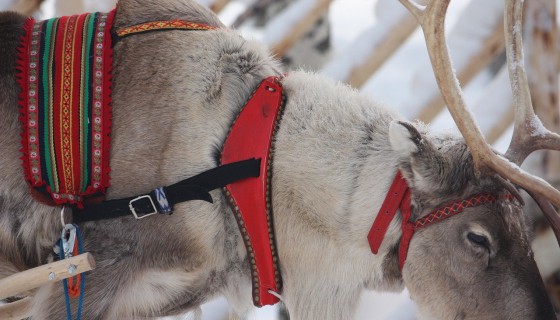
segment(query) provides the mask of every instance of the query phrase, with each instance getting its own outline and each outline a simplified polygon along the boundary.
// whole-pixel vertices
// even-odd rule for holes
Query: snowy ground
[[[408,299],[408,293],[398,294],[367,292],[361,297],[360,305],[357,311],[356,320],[411,320],[415,319],[416,308],[413,302]],[[206,304],[202,306],[202,320],[228,320],[228,308],[226,300],[221,298]],[[277,308],[273,306],[271,307],[264,307],[256,310],[249,320],[277,320]],[[192,315],[187,315],[181,319],[187,319],[192,318]],[[164,320],[171,320],[175,318],[167,318]]]

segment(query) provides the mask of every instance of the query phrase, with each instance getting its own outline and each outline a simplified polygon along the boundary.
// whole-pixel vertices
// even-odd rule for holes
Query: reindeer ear
[[[421,149],[421,145],[423,141],[422,136],[418,130],[411,124],[406,122],[398,121],[391,121],[389,128],[389,138],[392,148],[396,151],[401,154],[402,157],[409,157],[413,154],[419,152]]]
[[[463,191],[470,180],[474,179],[472,160],[469,150],[463,140],[453,136],[435,138],[424,134],[409,122],[395,121],[390,124],[389,133],[389,139],[393,150],[400,155],[399,169],[411,188],[415,189],[416,194],[436,194],[440,196],[457,193]]]
[[[434,175],[434,165],[438,162],[433,160],[438,156],[437,155],[432,145],[419,131],[415,126],[410,123],[401,121],[394,121],[390,123],[389,132],[389,139],[392,147],[401,157],[402,161],[400,165],[401,172],[410,185],[426,191],[430,190],[438,186],[437,171]]]

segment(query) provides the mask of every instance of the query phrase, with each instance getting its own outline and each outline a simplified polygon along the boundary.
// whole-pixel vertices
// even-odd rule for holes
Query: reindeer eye
[[[474,244],[479,246],[488,247],[488,240],[485,236],[470,232],[467,234],[467,238]]]

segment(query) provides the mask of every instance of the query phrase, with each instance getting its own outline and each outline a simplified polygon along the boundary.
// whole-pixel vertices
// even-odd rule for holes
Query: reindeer
[[[110,200],[138,195],[218,166],[220,151],[232,122],[259,83],[268,76],[280,77],[287,100],[275,141],[272,180],[272,207],[280,269],[284,287],[281,294],[291,319],[352,319],[362,290],[401,291],[406,285],[423,319],[552,319],[556,318],[530,250],[526,220],[519,201],[499,197],[496,201],[465,209],[462,213],[416,231],[403,265],[399,268],[399,245],[404,241],[401,214],[392,219],[375,255],[366,238],[398,170],[410,188],[410,221],[421,219],[446,203],[482,192],[498,195],[517,195],[512,182],[528,190],[558,227],[558,218],[550,203],[560,206],[559,191],[523,172],[485,144],[463,102],[445,45],[443,22],[449,0],[433,0],[425,7],[408,0],[400,0],[422,22],[432,61],[444,97],[464,137],[431,134],[422,124],[405,122],[402,117],[358,94],[355,90],[317,75],[299,71],[285,74],[264,47],[225,28],[212,13],[190,0],[121,0],[117,6],[115,29],[147,21],[178,19],[215,26],[215,30],[201,32],[169,31],[136,35],[122,39],[114,46],[113,117]],[[83,310],[83,319],[146,319],[189,312],[216,295],[225,295],[231,307],[231,319],[241,319],[252,309],[250,259],[226,195],[220,190],[211,191],[213,202],[191,201],[176,205],[174,215],[135,220],[132,216],[81,224],[85,250],[96,256],[97,268],[89,273]],[[3,12],[0,16],[0,109],[0,177],[0,274],[4,276],[45,263],[60,234],[60,209],[32,200],[20,167],[20,129],[14,63],[25,17]],[[520,164],[532,147],[558,149],[558,137],[548,131],[542,138],[520,131],[533,116],[524,78],[519,28],[522,1],[507,0],[506,18],[508,58],[517,104],[516,134],[507,156]],[[33,292],[32,319],[60,319],[64,317],[62,286],[52,283]]]

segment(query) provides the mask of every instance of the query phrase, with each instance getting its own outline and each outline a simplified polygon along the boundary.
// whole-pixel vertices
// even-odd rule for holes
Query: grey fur
[[[553,319],[553,313],[529,249],[522,209],[505,203],[473,209],[419,232],[412,240],[407,262],[402,273],[397,269],[396,250],[400,236],[400,218],[393,221],[378,256],[371,255],[366,236],[398,167],[402,169],[412,188],[415,214],[419,217],[444,202],[482,190],[500,192],[493,179],[474,177],[470,155],[463,141],[455,137],[435,137],[417,126],[395,122],[399,117],[347,87],[313,74],[294,72],[283,79],[288,101],[276,142],[273,182],[273,206],[278,249],[285,288],[282,294],[292,319],[351,319],[363,289],[400,291],[406,283],[424,319]],[[148,192],[159,186],[171,184],[217,165],[219,152],[232,121],[258,83],[269,75],[281,75],[281,69],[262,46],[244,39],[229,29],[201,32],[171,31],[142,34],[123,39],[115,45],[113,138],[109,198],[119,198]],[[241,319],[251,308],[250,279],[246,253],[236,223],[220,191],[212,191],[214,204],[194,201],[177,205],[175,214],[169,217],[153,217],[138,221],[130,217],[82,225],[86,251],[94,253],[98,267],[87,275],[87,291],[83,319],[146,319],[193,310],[215,295],[225,295],[232,308],[232,319]],[[21,171],[19,156],[18,89],[15,82],[15,53],[24,18],[10,12],[0,14],[0,179],[0,277],[44,263],[60,231],[59,210],[31,200]],[[179,18],[221,26],[215,16],[192,1],[152,0],[121,0],[117,8],[116,25],[121,26],[152,20]],[[33,319],[60,319],[64,318],[62,287],[45,286],[35,293]],[[469,231],[488,234],[490,250],[486,251],[465,240]]]

